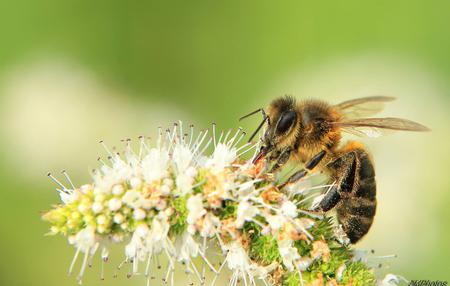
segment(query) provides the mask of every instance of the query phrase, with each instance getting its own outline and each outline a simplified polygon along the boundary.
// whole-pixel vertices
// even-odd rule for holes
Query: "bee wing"
[[[378,137],[390,132],[395,131],[412,131],[419,132],[430,131],[430,129],[425,126],[420,124],[413,121],[408,120],[399,118],[364,118],[360,119],[357,119],[334,123],[338,126],[341,127],[343,131],[354,135],[366,137]]]
[[[381,96],[369,96],[371,97],[366,97],[345,101],[339,104],[335,105],[346,119],[355,118],[362,118],[371,116],[383,110],[386,102],[395,100],[395,97]]]

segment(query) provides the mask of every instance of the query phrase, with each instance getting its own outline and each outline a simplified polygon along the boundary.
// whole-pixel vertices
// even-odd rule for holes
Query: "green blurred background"
[[[399,97],[383,114],[413,119],[431,127],[433,132],[425,134],[400,133],[378,139],[363,139],[374,153],[379,187],[379,209],[372,231],[357,247],[375,250],[377,255],[398,254],[398,259],[380,262],[390,267],[386,271],[403,275],[411,279],[449,280],[450,230],[450,177],[447,172],[450,161],[448,148],[450,116],[450,1],[251,1],[40,1],[0,1],[0,134],[1,170],[0,285],[76,285],[75,278],[65,276],[74,250],[62,237],[44,237],[48,226],[40,220],[40,212],[58,201],[54,184],[45,176],[46,172],[67,169],[78,184],[89,182],[89,168],[96,166],[96,157],[103,153],[97,141],[102,138],[111,145],[120,145],[120,139],[154,134],[157,126],[168,125],[178,118],[206,129],[212,121],[222,128],[238,127],[238,116],[267,104],[274,97],[290,93],[300,99],[314,97],[337,103],[351,98],[379,94]],[[104,282],[98,280],[98,266],[93,267],[84,285],[143,285],[143,279],[109,278]],[[246,129],[253,129],[258,122],[255,118],[242,123]]]

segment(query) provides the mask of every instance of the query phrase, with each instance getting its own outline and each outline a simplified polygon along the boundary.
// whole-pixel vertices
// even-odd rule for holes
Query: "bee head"
[[[261,139],[263,143],[259,153],[255,158],[254,162],[258,161],[260,158],[264,157],[273,151],[292,145],[295,140],[297,127],[299,123],[299,117],[296,110],[295,99],[289,96],[285,96],[272,101],[267,109],[267,114],[262,108],[248,115],[261,111],[264,117],[262,122],[250,138],[251,141],[265,123],[267,123],[267,127],[262,138]]]

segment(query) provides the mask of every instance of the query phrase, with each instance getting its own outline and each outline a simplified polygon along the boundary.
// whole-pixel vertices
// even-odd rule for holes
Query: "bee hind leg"
[[[314,211],[319,212],[326,212],[334,207],[341,199],[341,195],[339,190],[337,186],[333,185],[329,191],[326,194],[319,204],[314,210]]]
[[[320,202],[316,209],[317,211],[321,211],[325,212],[331,209],[336,206],[339,202],[350,194],[354,187],[357,168],[356,160],[357,161],[355,152],[348,152],[329,164],[328,166],[334,169],[340,169],[340,175],[337,179],[337,183],[332,186]]]

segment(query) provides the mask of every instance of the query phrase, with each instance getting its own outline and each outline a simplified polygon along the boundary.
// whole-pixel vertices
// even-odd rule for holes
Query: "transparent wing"
[[[411,131],[420,132],[429,131],[430,129],[425,126],[420,124],[413,121],[408,120],[399,118],[365,118],[361,119],[357,119],[334,123],[343,129],[342,131],[355,135],[359,136],[368,137],[378,137],[390,132],[395,131]]]
[[[382,96],[373,96],[369,97],[359,98],[356,99],[345,101],[334,106],[339,109],[342,114],[346,119],[357,118],[362,118],[371,116],[383,110],[386,102],[390,102],[396,99],[394,97]]]

